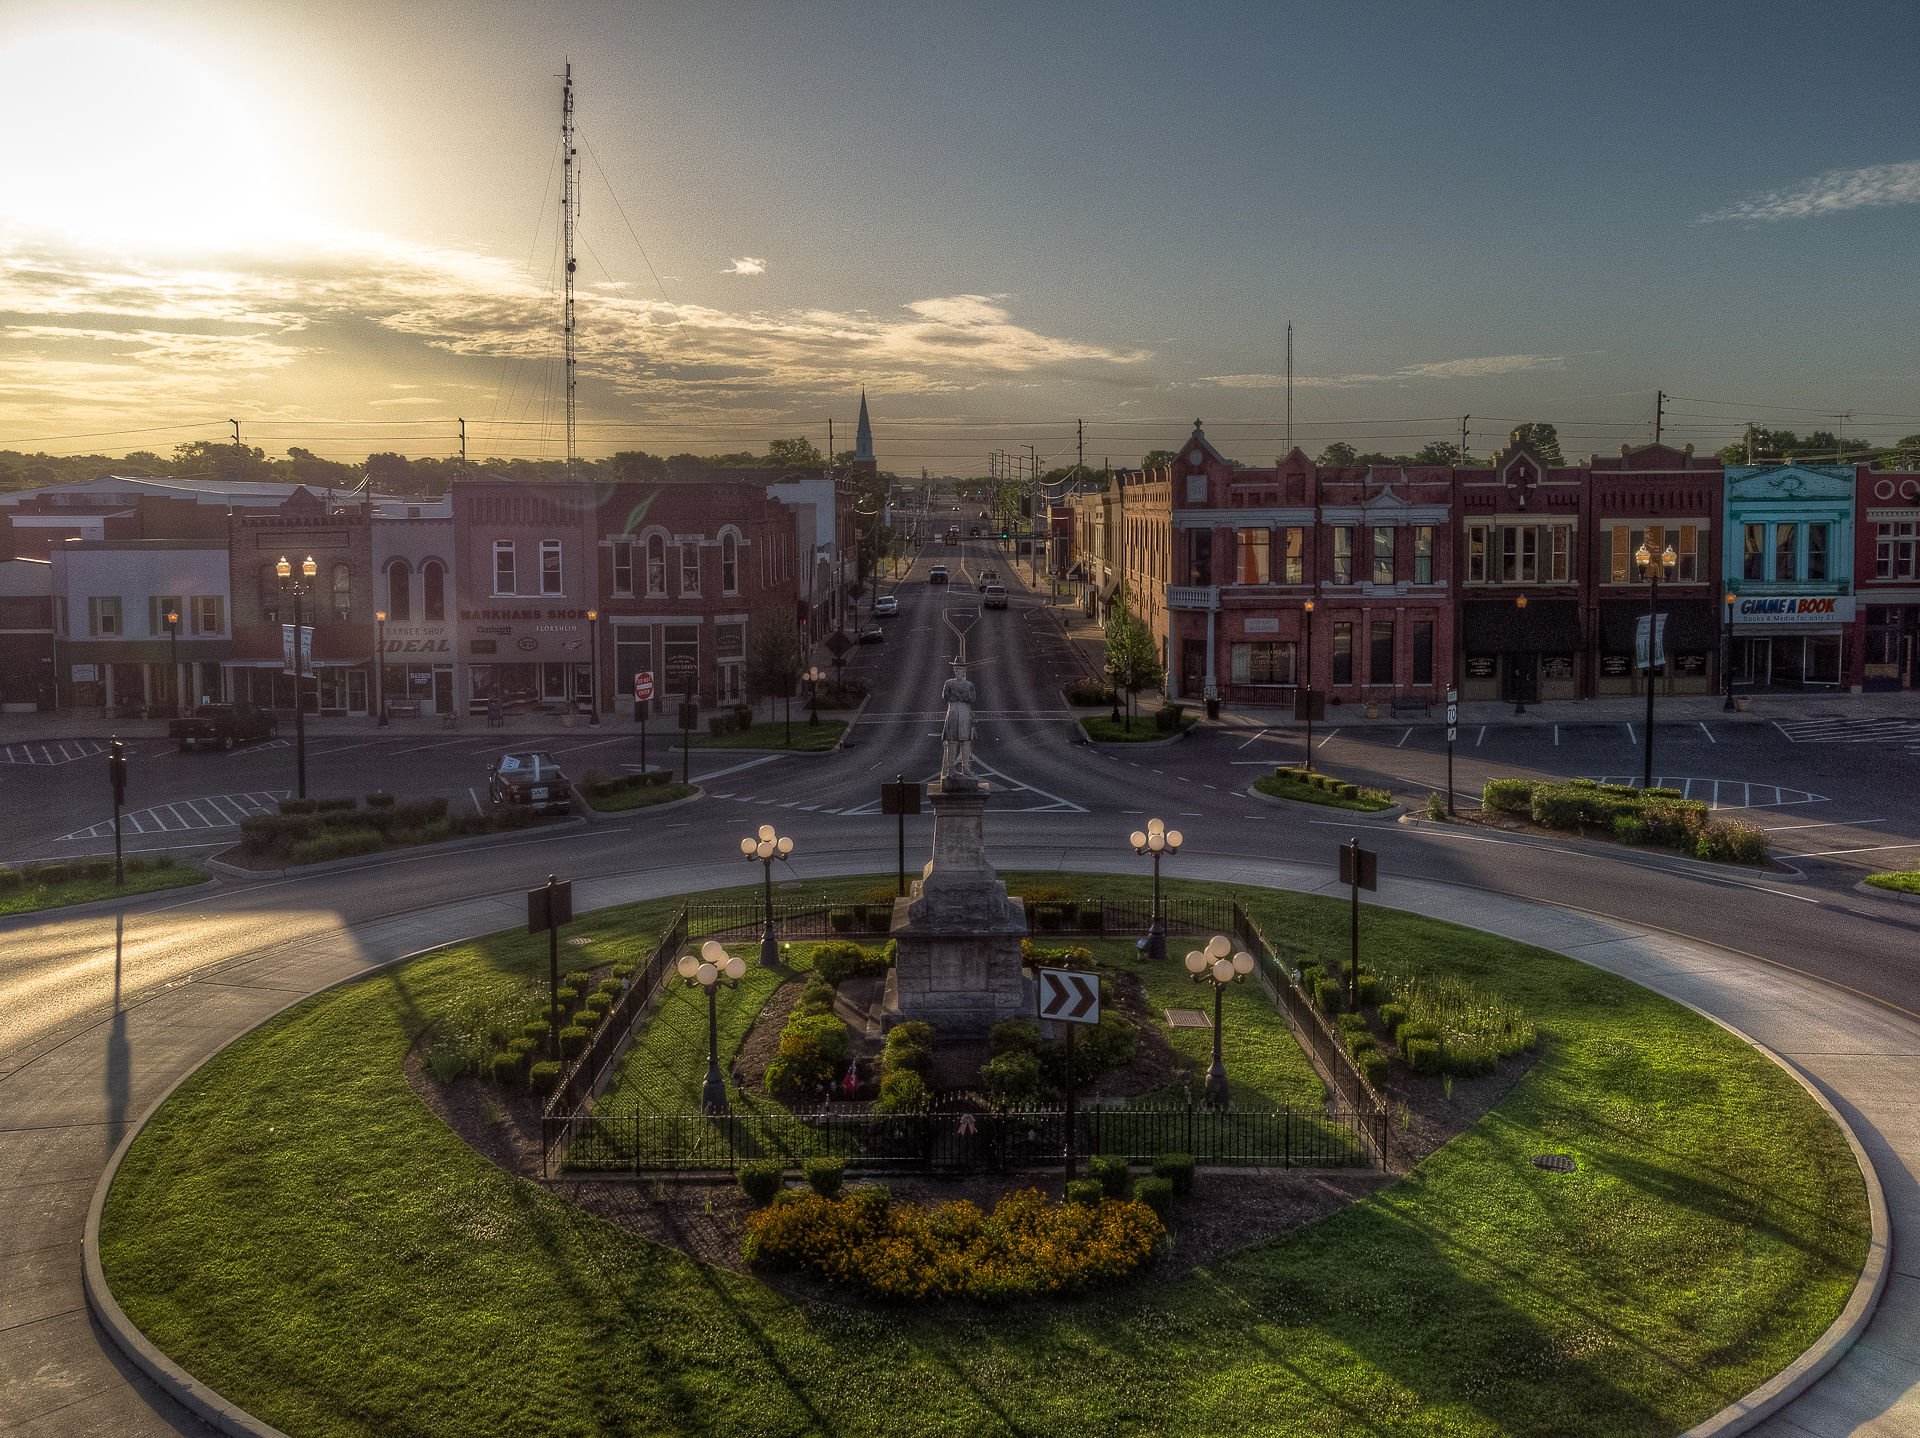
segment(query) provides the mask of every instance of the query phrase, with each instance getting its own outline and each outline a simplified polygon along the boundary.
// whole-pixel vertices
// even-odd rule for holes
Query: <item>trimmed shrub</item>
[[[1566,781],[1567,787],[1578,789],[1594,790],[1598,789],[1598,781],[1588,778],[1574,778]]]
[[[1099,1180],[1090,1178],[1069,1181],[1065,1187],[1066,1202],[1090,1207],[1097,1206],[1107,1194]]]
[[[1389,1066],[1388,1057],[1376,1048],[1370,1047],[1352,1056],[1363,1079],[1377,1092],[1385,1090]]]
[[[1195,1174],[1195,1158],[1189,1154],[1164,1154],[1157,1157],[1152,1164],[1152,1172],[1155,1177],[1167,1180],[1174,1196],[1183,1197],[1192,1192]]]
[[[1722,860],[1758,864],[1763,863],[1767,855],[1768,842],[1765,833],[1752,825],[1733,820],[1713,820],[1703,826],[1696,840],[1694,852],[1696,857],[1707,860]]]
[[[1115,700],[1115,693],[1111,685],[1097,680],[1078,680],[1063,686],[1062,694],[1069,705],[1080,706],[1111,705]]]
[[[523,1035],[510,1040],[506,1047],[506,1052],[515,1055],[524,1063],[539,1050],[540,1044],[536,1039]]]
[[[1391,997],[1391,990],[1382,978],[1362,972],[1359,982],[1360,1002],[1366,1006],[1378,1006]]]
[[[1155,728],[1161,733],[1174,733],[1178,731],[1184,717],[1184,706],[1178,703],[1169,702],[1164,704],[1154,715]]]
[[[1597,784],[1598,793],[1608,797],[1627,799],[1637,799],[1641,797],[1640,791],[1632,785],[1622,784]]]
[[[750,1160],[740,1165],[737,1177],[740,1188],[755,1205],[764,1206],[772,1202],[781,1191],[784,1183],[784,1167],[780,1160]]]
[[[1394,1031],[1394,1042],[1404,1053],[1411,1042],[1422,1040],[1433,1040],[1437,1042],[1439,1032],[1431,1023],[1423,1020],[1410,1020],[1399,1025]]]
[[[1426,1074],[1437,1072],[1440,1065],[1440,1050],[1437,1041],[1432,1039],[1410,1039],[1401,1045],[1408,1064],[1415,1072]]]
[[[492,1057],[490,1065],[491,1078],[496,1082],[505,1084],[518,1081],[521,1074],[521,1060],[519,1055],[504,1051],[495,1053]]]
[[[1482,807],[1498,812],[1516,815],[1527,815],[1531,808],[1534,786],[1532,781],[1504,778],[1488,779],[1483,788]]]
[[[980,1081],[989,1098],[996,1106],[1009,1109],[1028,1107],[1048,1098],[1051,1092],[1043,1077],[1038,1052],[1029,1050],[1009,1049],[990,1058],[979,1070]]]
[[[559,1035],[561,1051],[564,1057],[569,1058],[577,1057],[586,1048],[592,1033],[588,1028],[575,1024],[562,1029]]]
[[[604,1019],[613,1002],[612,996],[597,992],[586,999],[583,1010],[593,1023],[597,1023]]]
[[[1675,848],[1692,849],[1705,825],[1707,812],[1705,802],[1663,798],[1645,804],[1640,812],[1652,842]]]
[[[1680,789],[1664,786],[1654,786],[1645,790],[1640,797],[1647,799],[1667,799],[1678,800],[1683,798],[1683,793]]]
[[[328,797],[314,800],[315,812],[322,813],[350,812],[357,808],[357,801],[351,797]]]
[[[818,1105],[829,1090],[835,1076],[833,1068],[817,1055],[778,1056],[767,1065],[764,1077],[767,1093],[781,1103],[794,1109]]]
[[[1394,1001],[1382,1003],[1379,1007],[1379,1016],[1382,1026],[1389,1034],[1393,1034],[1407,1019],[1407,1010],[1404,1004]]]
[[[1322,1012],[1332,1015],[1339,1012],[1342,1006],[1343,986],[1338,980],[1323,977],[1316,980],[1313,990],[1313,999]]]
[[[384,838],[377,829],[364,827],[327,830],[293,845],[289,856],[294,864],[307,864],[376,853],[384,847]]]
[[[823,1015],[832,1013],[835,997],[835,991],[832,985],[825,982],[816,975],[810,977],[802,992],[801,998],[795,1012],[810,1015]]]
[[[1022,1053],[1037,1054],[1042,1046],[1042,1038],[1035,1020],[1021,1018],[1004,1021],[992,1027],[989,1037],[990,1054],[998,1056],[1008,1053]]]
[[[836,1197],[841,1190],[844,1179],[844,1159],[837,1157],[815,1157],[804,1160],[801,1166],[803,1175],[812,1190],[821,1197],[830,1199]]]
[[[395,796],[384,792],[376,791],[365,796],[365,803],[369,809],[376,809],[391,810],[395,804]]]
[[[1348,1012],[1337,1015],[1335,1019],[1336,1027],[1345,1032],[1365,1032],[1369,1029],[1364,1016],[1356,1012]]]
[[[522,1026],[521,1032],[523,1037],[533,1040],[538,1045],[544,1045],[549,1037],[550,1026],[546,1019],[542,1018],[528,1022]]]
[[[562,1070],[560,1063],[553,1061],[542,1061],[531,1066],[528,1077],[530,1088],[537,1094],[545,1095],[554,1092],[558,1087]]]
[[[278,800],[278,812],[283,815],[310,815],[316,812],[319,801],[309,798],[289,798]]]
[[[1376,1046],[1375,1040],[1370,1032],[1362,1031],[1348,1031],[1343,1036],[1343,1046],[1349,1058],[1357,1059],[1361,1053],[1374,1050]]]
[[[879,1096],[875,1106],[878,1112],[889,1113],[921,1112],[926,1108],[928,1099],[926,1086],[920,1075],[909,1070],[890,1073],[882,1080]]]
[[[1615,815],[1613,821],[1613,836],[1617,841],[1628,844],[1637,845],[1645,843],[1648,838],[1648,829],[1645,821],[1636,814],[1621,813]]]
[[[850,1039],[845,1025],[830,1013],[796,1013],[789,1018],[782,1032],[779,1045],[779,1055],[791,1058],[816,1057],[824,1061],[829,1068],[836,1070],[847,1062],[850,1050]]]
[[[1104,1194],[1112,1198],[1125,1198],[1129,1177],[1129,1166],[1124,1155],[1097,1154],[1089,1157],[1086,1165],[1087,1177],[1099,1183]]]
[[[1445,822],[1448,816],[1445,796],[1439,791],[1435,790],[1428,797],[1425,808],[1426,816],[1429,820]]]
[[[848,941],[831,941],[815,945],[812,956],[814,971],[825,983],[836,987],[849,979],[883,976],[887,969],[887,961],[881,954],[860,944]],[[835,927],[851,927],[852,917],[850,909],[844,925],[836,922]],[[835,910],[836,915],[843,911]]]
[[[1175,1194],[1172,1183],[1165,1177],[1143,1177],[1135,1183],[1133,1193],[1134,1199],[1150,1208],[1163,1223],[1169,1218],[1173,1207]]]

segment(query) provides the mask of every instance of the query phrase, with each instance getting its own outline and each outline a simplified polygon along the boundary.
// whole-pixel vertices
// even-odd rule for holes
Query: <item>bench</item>
[[[1431,709],[1429,700],[1419,696],[1404,696],[1391,699],[1389,709],[1390,718],[1400,718],[1416,716],[1424,718],[1430,717]]]
[[[391,699],[386,701],[386,708],[390,717],[401,716],[418,718],[421,713],[421,701],[412,699]]]

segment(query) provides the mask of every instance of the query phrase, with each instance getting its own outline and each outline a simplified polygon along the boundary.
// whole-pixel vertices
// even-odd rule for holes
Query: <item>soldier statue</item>
[[[943,753],[941,773],[943,782],[951,775],[972,780],[972,748],[975,730],[973,707],[976,697],[975,685],[965,677],[965,663],[954,661],[954,675],[943,684],[941,695],[947,705],[942,731]]]

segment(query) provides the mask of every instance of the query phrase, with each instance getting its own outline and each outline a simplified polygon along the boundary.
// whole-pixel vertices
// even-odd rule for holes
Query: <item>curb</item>
[[[1874,886],[1862,881],[1852,886],[1854,891],[1866,895],[1911,905],[1920,903],[1920,894],[1906,892]]]
[[[1854,1129],[1816,1084],[1779,1054],[1723,1020],[1671,995],[1659,994],[1740,1039],[1792,1077],[1824,1111],[1846,1139],[1862,1178],[1869,1207],[1870,1231],[1866,1260],[1844,1307],[1817,1341],[1768,1381],[1683,1433],[1679,1438],[1730,1438],[1751,1431],[1797,1398],[1838,1364],[1870,1324],[1890,1272],[1892,1232],[1884,1190],[1871,1160]],[[117,1303],[106,1280],[99,1247],[101,1221],[108,1192],[129,1149],[172,1095],[217,1056],[299,1004],[420,956],[479,936],[450,936],[430,946],[405,953],[307,993],[292,995],[286,1004],[251,1025],[167,1087],[122,1138],[109,1159],[90,1197],[83,1235],[83,1289],[89,1310],[121,1353],[164,1392],[220,1432],[242,1438],[290,1438],[282,1431],[246,1412],[184,1370],[148,1340]]]
[[[602,813],[587,806],[576,818],[588,825],[600,825],[616,823],[671,810],[706,797],[706,790],[694,785],[694,792],[676,799],[634,809]]]
[[[1266,794],[1250,784],[1242,792],[1258,801],[1272,805],[1317,809],[1358,822],[1397,822],[1408,813],[1404,805],[1396,803],[1376,811],[1353,810],[1334,805],[1319,805],[1307,800],[1298,800]]]
[[[480,847],[515,835],[535,832],[552,833],[587,825],[587,820],[576,815],[545,827],[502,831],[442,841],[434,844],[401,846],[370,854],[277,869],[252,869],[215,858],[201,861],[210,869],[221,875],[248,880],[299,877],[380,866],[401,857],[425,853],[442,853]]]

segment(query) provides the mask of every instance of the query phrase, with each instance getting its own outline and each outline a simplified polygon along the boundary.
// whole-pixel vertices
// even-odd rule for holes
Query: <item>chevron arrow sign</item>
[[[1096,974],[1078,971],[1042,968],[1039,972],[1040,994],[1040,1017],[1044,1020],[1055,1020],[1096,1025],[1099,1021],[1099,980]]]

